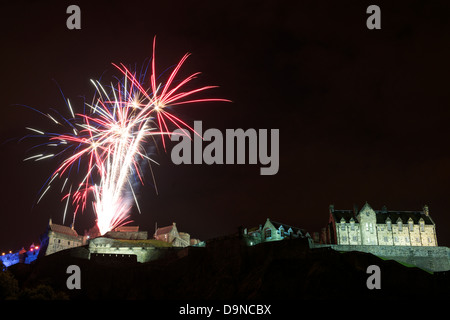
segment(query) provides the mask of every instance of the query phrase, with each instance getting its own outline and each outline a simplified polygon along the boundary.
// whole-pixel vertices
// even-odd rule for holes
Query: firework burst
[[[166,150],[165,135],[170,136],[169,126],[186,127],[195,132],[186,122],[167,111],[169,107],[184,104],[212,101],[230,101],[225,99],[191,99],[194,94],[216,87],[206,86],[192,90],[182,91],[188,83],[197,77],[200,73],[195,73],[180,81],[176,81],[177,74],[189,55],[185,55],[173,69],[165,82],[157,83],[155,56],[155,38],[153,44],[153,55],[151,61],[151,73],[148,87],[144,87],[145,73],[132,72],[122,64],[112,64],[120,71],[122,79],[105,87],[98,81],[91,80],[96,90],[91,103],[84,103],[88,113],[75,113],[68,99],[66,101],[71,117],[54,116],[40,112],[55,123],[69,129],[63,134],[51,133],[29,127],[34,136],[46,137],[46,147],[59,147],[58,152],[34,154],[26,159],[38,161],[49,158],[61,159],[59,165],[44,185],[38,203],[56,180],[64,181],[61,191],[65,206],[63,221],[65,221],[69,203],[74,207],[73,217],[85,210],[90,201],[96,216],[96,223],[101,235],[121,225],[128,223],[131,209],[135,204],[140,212],[139,206],[135,193],[136,180],[140,185],[144,183],[142,165],[145,161],[150,166],[153,161],[148,154],[149,146],[156,143],[156,137],[160,137]],[[78,178],[77,182],[72,181],[75,174]]]

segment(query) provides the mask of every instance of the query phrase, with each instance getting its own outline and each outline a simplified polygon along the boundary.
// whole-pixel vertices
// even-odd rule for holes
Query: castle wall
[[[2,260],[3,264],[6,267],[10,267],[8,266],[13,265],[19,263],[20,259],[19,256],[20,256],[19,252],[14,252],[16,253],[11,253],[1,256],[0,255],[0,260]]]
[[[110,231],[105,234],[105,238],[106,237],[117,239],[139,240],[144,240],[148,238],[148,234],[147,231]]]
[[[415,266],[434,272],[443,271],[450,271],[450,248],[446,247],[432,247],[410,246],[391,246],[375,245],[371,246],[363,245],[325,245],[313,244],[311,248],[330,247],[337,251],[357,251],[369,253],[384,259],[393,260]]]
[[[337,223],[336,225],[337,233],[336,231],[337,236],[338,244],[353,245],[357,245],[361,244],[361,234],[360,227],[358,223]]]
[[[420,224],[413,224],[412,227],[407,223],[403,223],[401,227],[397,224],[392,224],[390,231],[387,224],[375,224],[369,221],[365,221],[362,225],[358,223],[336,223],[337,244],[344,245],[374,245],[397,246],[437,246],[435,227],[432,225],[424,225],[422,230]]]
[[[48,245],[46,250],[45,255],[47,255],[63,250],[84,245],[84,238],[80,236],[79,237],[75,237],[51,231],[49,231],[48,236]]]
[[[385,245],[390,246],[394,245],[393,238],[393,234],[391,229],[390,231],[387,224],[378,224],[377,226],[377,230],[378,244],[381,245]]]
[[[349,243],[351,245],[356,245],[361,244],[360,228],[359,224],[355,223],[350,223],[348,227],[348,231]]]
[[[148,262],[172,255],[175,255],[179,257],[188,253],[182,250],[188,248],[160,247],[149,245],[138,246],[131,243],[122,243],[113,239],[102,237],[89,240],[89,247],[90,257],[110,257],[124,258],[128,256],[136,256],[136,261],[142,263]]]
[[[424,230],[425,231],[421,232],[421,245],[424,246],[438,246],[435,227],[434,225],[426,225],[424,226]]]
[[[399,224],[395,223],[397,224],[393,224],[392,231],[393,231],[393,235],[394,245],[397,246],[410,246],[409,235],[408,224]]]

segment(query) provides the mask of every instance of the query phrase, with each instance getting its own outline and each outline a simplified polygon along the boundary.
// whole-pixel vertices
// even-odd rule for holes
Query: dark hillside
[[[33,288],[40,284],[50,285],[56,292],[66,292],[70,299],[83,300],[108,299],[205,300],[244,299],[278,300],[297,299],[398,299],[419,298],[417,292],[421,292],[420,298],[450,299],[450,286],[449,275],[444,273],[432,274],[417,268],[406,267],[394,261],[385,261],[370,254],[357,252],[341,253],[328,249],[310,249],[303,239],[290,240],[260,244],[249,248],[237,236],[208,241],[206,248],[190,247],[188,255],[181,258],[171,257],[143,264],[134,262],[98,263],[82,258],[72,256],[66,252],[62,252],[38,259],[33,265],[15,265],[9,269],[14,275],[22,288]],[[81,290],[67,290],[66,281],[69,276],[66,272],[68,265],[78,265],[81,270]],[[370,265],[379,265],[381,272],[381,290],[369,290],[366,285],[367,278],[371,275],[365,272]]]

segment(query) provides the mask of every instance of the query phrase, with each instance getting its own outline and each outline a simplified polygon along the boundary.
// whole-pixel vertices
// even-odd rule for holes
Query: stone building
[[[120,239],[116,239],[104,237],[99,237],[90,240],[88,248],[89,252],[89,259],[97,262],[101,262],[110,264],[119,263],[129,263],[136,262],[143,263],[158,259],[165,256],[172,255],[180,257],[185,255],[188,253],[180,250],[188,250],[184,248],[173,248],[171,244],[165,242],[152,239],[140,240]]]
[[[144,240],[148,238],[148,234],[147,231],[139,231],[139,226],[123,226],[119,227],[114,229],[114,230],[107,232],[104,236],[104,237],[116,239],[138,240]]]
[[[186,247],[191,245],[191,241],[189,233],[179,232],[174,221],[172,225],[160,228],[156,228],[154,236],[156,240],[164,241],[171,244],[175,247]]]
[[[41,238],[41,254],[47,255],[63,250],[85,245],[87,244],[87,236],[80,236],[73,227],[69,227],[62,225],[52,223],[52,219],[50,219],[48,227],[46,232]]]
[[[388,211],[385,206],[380,210],[375,211],[367,202],[361,210],[336,210],[332,204],[329,208],[329,222],[322,236],[321,243],[344,245],[367,245],[390,246],[438,246],[436,232],[436,226],[429,213],[429,208],[425,205],[422,211]]]
[[[285,224],[273,221],[272,222],[268,217],[265,224],[255,228],[244,229],[244,236],[246,237],[248,245],[253,245],[258,244],[263,242],[274,241],[278,241],[286,239],[299,238],[310,238],[310,235],[305,230],[295,227],[290,226]]]

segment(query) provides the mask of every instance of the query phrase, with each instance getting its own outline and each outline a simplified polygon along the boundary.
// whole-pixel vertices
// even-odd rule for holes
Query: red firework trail
[[[134,204],[139,208],[133,185],[136,177],[143,184],[143,175],[140,163],[145,160],[151,165],[152,160],[147,152],[150,142],[155,142],[155,136],[160,136],[165,151],[166,150],[165,135],[170,136],[169,124],[179,128],[186,127],[195,132],[185,121],[167,111],[168,107],[193,103],[219,101],[230,102],[226,99],[196,99],[191,97],[195,94],[218,86],[206,86],[182,92],[183,87],[199,76],[199,71],[174,84],[179,71],[190,54],[185,54],[170,74],[166,82],[157,84],[155,53],[156,37],[153,42],[153,53],[151,65],[150,88],[144,88],[136,73],[131,72],[124,64],[113,64],[123,75],[123,80],[111,85],[108,92],[98,81],[91,81],[97,89],[92,104],[87,104],[91,114],[79,113],[75,114],[68,100],[67,104],[72,116],[71,120],[65,118],[60,122],[49,114],[45,115],[59,125],[70,125],[71,132],[63,134],[48,133],[32,128],[27,128],[48,138],[47,146],[64,148],[56,154],[38,154],[25,159],[38,161],[46,158],[63,157],[62,161],[47,181],[46,186],[38,201],[43,197],[57,177],[61,179],[65,177],[62,189],[63,194],[62,201],[66,202],[63,220],[64,220],[70,199],[74,208],[74,221],[78,212],[86,209],[91,193],[94,197],[92,203],[96,217],[96,222],[101,235],[127,222],[131,209]],[[84,172],[81,181],[71,183],[71,172],[74,167]],[[84,165],[80,165],[82,160]]]

